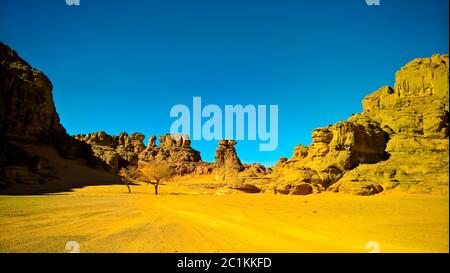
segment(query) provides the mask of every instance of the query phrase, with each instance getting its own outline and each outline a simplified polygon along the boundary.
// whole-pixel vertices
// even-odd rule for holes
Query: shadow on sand
[[[102,173],[102,177],[96,177],[96,179],[83,178],[79,179],[75,178],[70,179],[70,178],[63,181],[60,179],[56,179],[44,184],[35,184],[31,185],[27,184],[15,184],[5,188],[0,188],[0,196],[5,195],[23,196],[32,195],[59,194],[63,194],[81,188],[88,186],[97,186],[120,185],[124,186],[124,191],[127,191],[127,187],[120,177],[116,175]],[[137,185],[139,184],[133,183],[129,183],[129,185]]]

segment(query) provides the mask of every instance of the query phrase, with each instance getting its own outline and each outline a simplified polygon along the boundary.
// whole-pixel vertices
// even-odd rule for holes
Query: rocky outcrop
[[[430,58],[422,58],[413,60],[397,72],[394,88],[384,87],[364,98],[363,103],[364,112],[359,115],[377,122],[383,130],[388,133],[390,138],[385,151],[391,155],[388,160],[376,164],[359,166],[344,175],[340,181],[329,190],[341,191],[359,194],[370,194],[378,192],[382,189],[396,189],[416,193],[435,193],[447,195],[448,191],[449,142],[448,119],[449,114],[448,71],[449,63],[448,55],[435,55]]]
[[[0,155],[0,176],[1,186],[10,186],[17,183],[28,184],[42,184],[53,178],[53,174],[47,165],[44,155],[27,151],[23,146],[28,145],[41,145],[55,149],[63,158],[72,159],[85,159],[91,166],[103,166],[91,154],[89,146],[70,137],[62,126],[53,101],[52,92],[52,85],[50,81],[43,73],[32,67],[28,63],[18,56],[17,52],[0,42]]]
[[[155,141],[155,137],[150,138],[148,147],[139,155],[139,160],[144,162],[157,161],[162,161],[171,163],[194,162],[200,162],[201,160],[200,152],[195,150],[191,146],[191,142],[187,135],[173,135],[167,134],[159,137],[160,146],[156,146]]]
[[[449,109],[448,86],[448,55],[435,55],[431,58],[417,59],[404,66],[396,75],[396,82],[393,88],[386,86],[364,98],[363,103],[364,113],[352,115],[349,119],[324,128],[315,129],[312,133],[312,142],[310,146],[297,145],[291,158],[281,158],[273,168],[259,174],[247,175],[247,169],[235,171],[232,167],[230,174],[221,180],[230,180],[235,184],[251,185],[265,192],[299,195],[325,191],[343,192],[361,195],[371,195],[387,190],[397,189],[415,193],[429,193],[448,194],[449,138],[448,123]],[[235,151],[224,146],[218,151],[230,151],[231,158],[237,158]],[[219,156],[219,162],[223,162],[223,156]]]
[[[0,42],[0,133],[4,143],[13,141],[21,143],[40,144],[49,145],[57,148],[60,154],[67,158],[73,159],[82,157],[87,158],[89,153],[89,148],[85,145],[76,141],[67,134],[61,123],[53,101],[52,92],[53,87],[51,82],[43,73],[32,67],[28,63],[18,56],[17,52]]]
[[[449,62],[448,55],[435,55],[430,58],[415,59],[397,72],[394,87],[385,86],[363,99],[363,113],[352,115],[349,119],[324,128],[315,129],[312,133],[312,142],[310,146],[297,145],[291,158],[281,158],[273,168],[267,168],[259,164],[242,164],[235,149],[236,140],[220,140],[217,148],[214,163],[203,162],[199,152],[192,148],[190,139],[184,135],[164,135],[159,137],[159,147],[155,135],[149,138],[147,146],[143,143],[145,136],[139,133],[122,133],[118,136],[112,136],[101,131],[96,133],[68,136],[58,117],[52,97],[52,84],[44,74],[33,68],[18,56],[15,51],[0,42],[0,186],[7,186],[15,183],[30,184],[45,183],[55,176],[45,157],[38,153],[25,149],[26,145],[45,145],[55,150],[65,159],[83,159],[91,166],[102,168],[106,165],[113,174],[123,167],[137,168],[148,163],[164,163],[173,168],[178,175],[214,173],[216,185],[222,185],[228,189],[254,193],[262,192],[301,195],[321,192],[325,190],[363,195],[370,195],[393,189],[417,193],[432,193],[448,195],[449,165],[449,111],[448,74]]]
[[[94,133],[74,135],[74,138],[87,144],[89,144],[95,156],[106,162],[109,168],[112,172],[116,172],[121,168],[130,165],[137,165],[138,161],[138,156],[145,148],[143,141],[145,137],[143,134],[138,133],[134,133],[130,136],[124,132],[120,133],[119,136],[111,136],[102,131]]]
[[[210,164],[201,161],[200,152],[192,148],[190,138],[186,135],[175,135],[167,134],[159,137],[160,146],[156,146],[156,138],[151,136],[148,147],[143,152],[139,154],[139,164],[144,164],[154,162],[163,162],[172,167],[177,175],[184,175],[194,173],[203,174],[207,174],[211,172]]]
[[[215,157],[215,162],[216,168],[224,168],[230,170],[234,170],[238,172],[242,171],[244,169],[244,165],[241,163],[234,146],[238,143],[233,140],[220,140],[217,147]]]
[[[122,133],[118,136],[111,136],[101,131],[95,133],[74,135],[76,139],[84,142],[90,145],[96,157],[106,162],[112,172],[117,172],[120,168],[134,166],[144,165],[148,163],[165,163],[172,167],[177,175],[183,175],[192,173],[205,174],[211,173],[212,169],[212,165],[201,161],[200,152],[191,148],[191,142],[187,136],[183,135],[173,135],[167,134],[159,137],[160,146],[157,146],[155,136],[150,136],[147,147],[143,143],[145,136],[140,133],[134,133],[130,136],[126,133]]]
[[[396,82],[394,88],[386,86],[366,97],[363,101],[364,112],[351,117],[346,121],[324,128],[317,129],[312,132],[313,143],[308,147],[298,145],[291,159],[278,162],[272,177],[275,182],[271,185],[278,193],[295,194],[298,186],[307,183],[336,192],[344,192],[361,195],[369,195],[392,189],[406,190],[410,192],[448,194],[448,150],[448,55],[435,55],[431,58],[417,59],[404,66],[396,75]]]
[[[156,137],[150,137],[147,147],[143,146],[143,135],[137,134],[129,138],[125,135],[110,137],[101,134],[90,140],[77,137],[92,146],[95,153],[115,170],[124,164],[143,164],[151,162],[164,162],[176,169],[177,174],[182,175],[191,173],[206,174],[214,173],[216,183],[230,189],[252,193],[265,192],[299,195],[319,193],[325,190],[363,195],[370,195],[393,189],[404,190],[415,193],[433,193],[448,194],[448,55],[436,55],[431,58],[413,60],[397,73],[395,87],[384,87],[363,99],[364,112],[352,116],[347,120],[326,127],[312,130],[312,142],[310,146],[297,145],[291,158],[281,158],[272,169],[256,164],[242,164],[236,152],[234,140],[220,140],[217,148],[214,164],[201,161],[200,153],[190,147],[190,140],[184,136],[163,135],[159,139],[160,145],[156,146]]]
[[[236,151],[234,146],[238,143],[233,140],[220,140],[217,147],[215,157],[215,163],[214,167],[215,181],[219,183],[238,184],[240,183],[238,176],[239,172],[244,171],[244,166],[237,155]]]
[[[303,146],[297,146],[291,159],[279,161],[271,177],[274,181],[275,191],[281,193],[299,194],[312,193],[313,189],[311,186],[311,191],[304,191],[305,187],[304,183],[312,184],[319,191],[330,186],[341,178],[345,172],[350,170],[361,164],[369,164],[381,161],[387,159],[389,155],[385,151],[388,140],[388,134],[381,130],[377,123],[363,118],[351,118],[349,121],[341,122],[326,128],[315,129],[312,133],[313,142],[309,147]]]
[[[260,185],[263,184],[268,183],[267,175],[272,171],[260,164],[242,164],[238,156],[234,146],[238,143],[233,140],[220,140],[216,151],[214,167],[215,182],[221,184],[230,189],[250,193],[258,193],[262,191]]]
[[[313,142],[309,147],[303,146],[297,146],[291,159],[281,158],[272,171],[272,170],[256,164],[243,166],[236,153],[234,146],[237,142],[230,140],[221,140],[216,151],[215,174],[216,182],[225,183],[228,187],[248,192],[266,191],[284,194],[302,195],[316,192],[320,192],[337,181],[348,171],[361,164],[368,164],[377,162],[387,159],[389,155],[385,152],[388,135],[374,122],[368,119],[355,117],[349,121],[341,122],[326,128],[315,129],[312,133]]]
[[[64,134],[65,130],[60,123],[59,117],[56,111],[52,96],[52,85],[48,78],[41,72],[33,68],[26,62],[18,56],[16,52],[0,42],[0,91],[0,130],[4,136],[10,138],[23,139],[30,142],[45,142],[58,134]]]

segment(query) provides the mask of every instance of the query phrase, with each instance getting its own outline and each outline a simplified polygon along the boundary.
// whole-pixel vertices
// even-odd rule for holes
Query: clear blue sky
[[[353,113],[360,112],[363,97],[382,86],[394,84],[394,72],[413,58],[430,56],[434,53],[448,53],[448,0],[381,0],[381,6],[367,6],[364,0],[305,1],[297,0],[163,0],[157,1],[81,0],[81,6],[67,6],[64,0],[37,1],[33,0],[0,0],[0,40],[8,44],[33,66],[43,71],[54,83],[54,99],[63,124],[70,134],[103,130],[111,134],[139,131],[149,136],[167,133],[173,120],[168,113],[173,104],[191,104],[193,96],[201,96],[205,104],[279,104],[279,146],[275,152],[258,152],[258,142],[240,142],[236,147],[243,162],[273,163],[281,156],[290,157],[296,144],[310,145],[312,129],[347,119]],[[195,141],[192,146],[201,151],[205,160],[213,161],[216,142]]]

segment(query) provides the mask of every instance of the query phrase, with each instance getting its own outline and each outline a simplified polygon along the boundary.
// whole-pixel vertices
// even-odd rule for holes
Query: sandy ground
[[[194,183],[187,185],[179,181],[160,186],[160,196],[153,195],[153,188],[144,184],[132,186],[133,193],[129,195],[125,186],[117,185],[91,186],[64,193],[26,196],[0,196],[0,252],[67,252],[65,246],[68,241],[78,241],[81,252],[368,252],[365,245],[370,241],[377,241],[380,252],[449,252],[449,198],[427,195],[384,194],[368,197],[331,193],[302,196],[289,196],[265,194],[236,194],[222,195],[214,194],[215,190],[197,190]]]

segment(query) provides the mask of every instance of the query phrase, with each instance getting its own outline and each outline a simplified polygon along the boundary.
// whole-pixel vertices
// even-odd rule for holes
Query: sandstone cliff
[[[449,85],[448,76],[449,60],[448,55],[435,55],[430,58],[422,58],[413,60],[396,73],[396,81],[394,87],[384,87],[366,97],[363,101],[364,112],[351,118],[366,117],[376,122],[383,130],[389,134],[389,140],[386,146],[386,151],[390,156],[388,160],[376,164],[359,166],[346,174],[329,190],[359,193],[365,193],[367,187],[374,187],[386,189],[397,189],[414,193],[429,193],[448,194],[449,169],[449,133],[448,129],[449,105]]]
[[[362,195],[371,195],[385,190],[394,189],[417,193],[431,193],[448,194],[449,166],[448,158],[449,154],[448,121],[449,106],[448,89],[448,55],[434,55],[433,57],[414,60],[397,72],[394,88],[384,87],[363,99],[364,112],[351,117],[346,121],[324,128],[317,129],[312,132],[313,143],[308,147],[297,146],[291,159],[282,161],[277,164],[271,178],[274,183],[270,185],[276,192],[296,194],[298,187],[307,188],[306,183],[318,188],[338,192],[345,192]],[[305,192],[311,193],[311,189]]]
[[[89,146],[70,137],[61,124],[53,102],[52,91],[53,86],[47,77],[41,72],[33,68],[26,62],[18,56],[17,52],[0,42],[0,187],[12,186],[16,184],[44,184],[57,178],[61,173],[54,169],[47,155],[35,147],[42,147],[42,150],[51,151],[52,149],[56,151],[55,157],[59,157],[67,159],[83,159],[87,164],[101,168],[103,164],[91,156],[91,151]]]
[[[0,58],[1,62],[0,79],[0,88],[2,91],[0,94],[1,103],[0,112],[0,130],[5,137],[21,138],[30,141],[45,141],[52,138],[56,134],[64,134],[65,131],[61,124],[52,99],[52,85],[48,78],[42,73],[31,66],[18,56],[16,52],[0,42]]]

